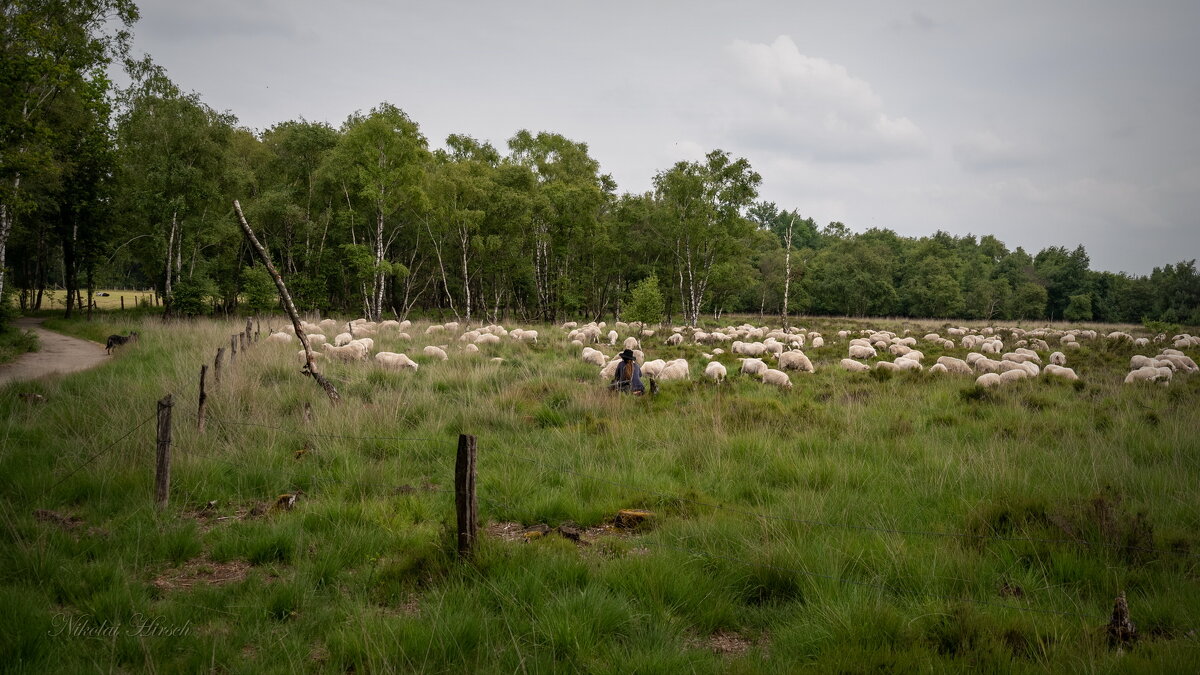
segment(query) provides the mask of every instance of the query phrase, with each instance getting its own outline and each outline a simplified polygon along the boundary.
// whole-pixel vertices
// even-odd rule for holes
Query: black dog
[[[111,350],[115,347],[125,344],[130,341],[136,341],[138,334],[137,332],[131,332],[129,336],[114,335],[110,335],[107,340],[106,347],[106,353],[111,354]]]

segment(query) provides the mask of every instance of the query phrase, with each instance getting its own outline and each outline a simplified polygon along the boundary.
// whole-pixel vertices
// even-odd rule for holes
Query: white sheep
[[[853,372],[866,372],[870,370],[870,366],[859,361],[849,358],[845,358],[840,361],[841,366],[848,371]]]
[[[803,372],[814,373],[815,369],[810,359],[802,352],[798,350],[780,353],[777,357],[779,369],[784,370],[794,369]]]
[[[683,342],[683,336],[679,333],[672,333],[665,341],[666,345],[677,346]]]
[[[666,367],[667,363],[661,359],[657,359],[647,362],[642,365],[642,373],[647,377],[658,377],[660,371]]]
[[[966,361],[950,356],[942,356],[937,359],[936,364],[942,366],[942,369],[955,374],[970,374],[973,372],[971,367]]]
[[[816,349],[822,348],[825,345],[823,337],[819,336],[811,338],[811,348]]]
[[[946,365],[940,363],[936,363],[928,369],[930,373],[948,373],[949,371]]]
[[[1073,369],[1052,363],[1046,365],[1043,370],[1043,372],[1046,376],[1050,376],[1062,378],[1069,380],[1078,380],[1079,378]]]
[[[428,326],[425,332],[426,335],[434,335],[432,334],[443,332],[445,329],[444,325],[434,324],[429,326]]]
[[[686,359],[676,359],[668,363],[668,364],[658,372],[658,379],[662,381],[684,380],[690,378],[690,374],[689,365]]]
[[[304,349],[298,351],[299,362],[303,363],[307,363],[306,352]],[[312,351],[313,361],[317,360],[323,357],[322,352]]]
[[[368,352],[374,348],[374,341],[372,338],[368,338],[364,337],[353,340],[349,343],[346,344],[350,345],[357,344],[362,345],[364,352]]]
[[[853,359],[860,359],[873,358],[877,355],[876,351],[873,347],[860,345],[849,345],[849,357]]]
[[[760,375],[768,369],[767,363],[757,358],[744,358],[739,371],[744,374],[755,375]]]
[[[1066,358],[1064,353],[1060,351],[1054,351],[1050,356],[1050,363],[1057,366],[1065,366],[1066,362]]]
[[[727,371],[724,365],[717,361],[710,361],[707,365],[704,372],[705,376],[719,383],[720,382],[724,381],[727,375]]]
[[[793,385],[790,379],[786,373],[780,370],[768,369],[762,373],[762,380],[764,384],[774,385],[786,389],[791,389]]]
[[[435,346],[425,346],[422,353],[426,356],[438,358],[443,361],[447,361],[448,357],[445,351],[439,347]]]
[[[293,339],[293,335],[285,332],[279,331],[270,334],[265,340],[267,342],[273,342],[286,344],[291,342]]]
[[[374,357],[376,361],[380,366],[391,369],[409,369],[416,372],[420,365],[406,355],[402,353],[386,352],[378,352]]]
[[[995,373],[985,373],[976,378],[976,385],[980,387],[989,388],[1001,384],[1002,382],[1001,376]]]
[[[619,338],[619,334],[614,330],[610,330],[607,335],[609,345],[614,346]]]
[[[894,362],[880,361],[875,364],[875,369],[877,370],[896,371],[900,370],[900,366]]]
[[[346,345],[354,339],[354,336],[349,333],[344,332],[336,335],[334,339],[334,346],[340,347]]]
[[[331,359],[346,361],[354,361],[365,360],[368,351],[362,345],[358,343],[342,345],[331,345],[327,343],[322,346],[327,356]]]
[[[639,343],[636,337],[631,336],[625,339],[623,343],[624,349],[634,349],[640,347]]]
[[[920,362],[913,359],[909,359],[906,355],[898,358],[893,362],[896,367],[901,370],[915,370],[917,371],[924,370]]]
[[[999,375],[1002,381],[1006,382],[1010,382],[1026,378],[1031,376],[1030,373],[1023,368],[1018,368],[1016,369],[1010,370],[1000,373]]]
[[[582,353],[582,360],[585,362],[602,368],[609,360],[603,353],[590,347],[584,347]]]
[[[332,330],[338,326],[338,322],[332,319],[324,319],[318,323],[322,331]]]
[[[464,353],[475,354],[481,352],[478,346],[472,343],[467,343],[463,349]]]

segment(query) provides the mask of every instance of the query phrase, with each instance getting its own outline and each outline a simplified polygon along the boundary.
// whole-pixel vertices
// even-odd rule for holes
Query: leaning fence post
[[[221,370],[222,362],[225,351],[225,347],[219,347],[217,350],[214,360],[214,382],[219,385],[221,378]]]
[[[200,372],[199,389],[198,412],[197,416],[198,420],[198,432],[202,434],[205,432],[206,424],[206,400],[207,398],[205,388],[206,374],[208,369],[208,365],[202,365]]]
[[[155,485],[155,498],[158,508],[165,508],[168,504],[170,476],[171,416],[171,411],[173,404],[172,395],[169,394],[158,402],[157,411],[157,443]]]
[[[455,469],[455,497],[458,533],[458,557],[465,559],[471,556],[477,530],[477,506],[475,489],[476,467],[476,436],[461,434],[459,438]]]
[[[237,351],[237,335],[235,334],[230,336],[230,362],[231,366],[235,363],[236,359]]]

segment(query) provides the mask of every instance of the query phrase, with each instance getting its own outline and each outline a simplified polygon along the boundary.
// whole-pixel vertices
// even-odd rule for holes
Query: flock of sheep
[[[965,348],[969,350],[964,359],[941,355],[927,372],[975,376],[978,386],[989,387],[1041,375],[1072,380],[1080,378],[1067,364],[1066,352],[1079,348],[1082,341],[1119,341],[1141,348],[1153,345],[1160,348],[1156,356],[1133,355],[1125,383],[1148,382],[1169,383],[1176,374],[1197,372],[1197,364],[1180,350],[1200,346],[1200,339],[1187,334],[1137,338],[1120,331],[1101,336],[1095,330],[1065,331],[1050,329],[1027,330],[1015,327],[988,327],[975,332],[963,327],[950,327],[945,334],[929,333],[920,338],[881,330],[838,331],[837,341],[846,341],[847,358],[841,358],[839,366],[854,373],[874,370],[924,370],[925,354],[918,348],[922,342],[939,349]],[[727,350],[736,357],[739,373],[759,378],[764,384],[787,388],[793,387],[788,371],[811,374],[817,370],[803,349],[826,350],[826,340],[821,334],[796,327],[781,329],[743,324],[710,331],[675,326],[658,343],[675,346],[691,343],[704,346],[704,377],[721,383],[729,374],[717,357]],[[604,322],[562,324],[569,344],[581,349],[581,360],[598,367],[601,380],[611,380],[621,359],[603,353],[602,345],[632,349],[644,375],[662,382],[691,379],[691,366],[685,358],[645,360],[642,342],[654,337],[659,330],[618,321],[610,327]],[[344,361],[367,361],[379,336],[386,335],[395,340],[411,342],[411,322],[389,320],[376,323],[359,318],[342,325],[328,318],[316,324],[301,322],[313,350],[312,356]],[[510,330],[494,324],[459,332],[460,323],[431,324],[424,332],[427,341],[458,340],[462,353],[479,353],[481,345],[497,344],[504,340],[537,344],[539,331],[517,328]],[[380,351],[373,354],[374,363],[383,368],[417,370],[420,365],[403,353]],[[448,344],[424,346],[422,355],[444,361],[448,359]],[[291,331],[277,331],[266,340],[289,344],[295,337]],[[336,334],[330,342],[326,335],[344,326],[347,330]],[[891,360],[874,360],[882,355],[889,355]],[[302,349],[298,354],[302,362],[307,356]],[[1048,353],[1048,363],[1043,365],[1042,354]],[[1012,351],[1006,351],[1005,340],[1011,343]],[[1052,352],[1052,341],[1062,350]]]

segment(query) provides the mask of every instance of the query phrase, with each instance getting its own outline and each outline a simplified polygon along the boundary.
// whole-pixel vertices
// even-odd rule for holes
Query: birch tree
[[[744,213],[756,196],[761,177],[753,171],[746,159],[732,160],[728,152],[714,150],[707,155],[705,162],[681,162],[655,176],[654,183],[664,225],[663,231],[669,237],[676,263],[677,280],[685,318],[692,327],[698,323],[714,266],[732,257],[737,252],[739,239],[745,236],[752,228]]]
[[[357,200],[370,219],[371,247],[376,262],[369,289],[365,294],[365,307],[370,319],[379,321],[383,307],[386,281],[390,268],[388,261],[390,250],[405,223],[415,223],[415,214],[425,209],[426,198],[421,188],[422,180],[429,154],[426,140],[420,133],[417,125],[399,108],[385,102],[376,107],[367,116],[356,112],[343,124],[341,139],[330,155],[327,171],[342,178],[349,208]]]

